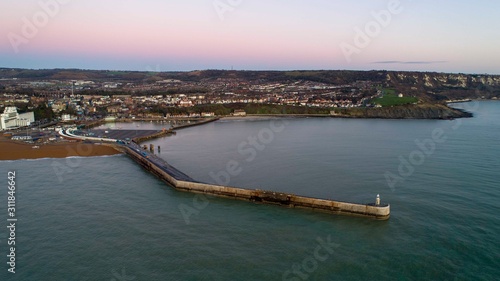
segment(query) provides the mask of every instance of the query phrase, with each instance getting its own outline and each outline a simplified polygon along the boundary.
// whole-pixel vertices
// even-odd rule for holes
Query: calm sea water
[[[120,130],[160,130],[164,128],[168,129],[173,125],[184,124],[188,121],[166,121],[162,122],[156,121],[155,122],[149,121],[144,121],[142,122],[118,123],[112,122],[106,123],[102,125],[95,128],[96,129]]]
[[[489,101],[454,105],[474,111],[476,118],[455,121],[409,120],[286,119],[225,120],[179,131],[177,135],[151,142],[162,147],[160,156],[194,178],[202,181],[227,183],[236,186],[284,191],[303,195],[357,202],[373,202],[377,194],[391,206],[391,218],[387,221],[342,216],[200,196],[176,191],[138,166],[126,156],[8,161],[0,162],[0,173],[5,179],[0,194],[0,212],[4,226],[0,228],[1,280],[381,280],[496,280],[499,274],[500,244],[500,179],[500,102]],[[10,169],[17,171],[16,275],[8,274],[6,231],[7,173]]]

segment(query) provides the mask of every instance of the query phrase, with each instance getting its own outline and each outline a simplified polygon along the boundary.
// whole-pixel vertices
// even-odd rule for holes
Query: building
[[[118,113],[122,111],[122,109],[120,105],[112,105],[107,107],[107,111],[109,114]]]
[[[64,121],[73,121],[77,119],[77,117],[70,114],[62,114],[61,118],[63,122]]]
[[[233,116],[246,116],[246,112],[243,110],[235,110],[233,114]]]
[[[53,112],[57,113],[67,109],[67,107],[66,103],[59,101],[54,103],[51,106],[51,107],[53,111]]]
[[[201,115],[201,117],[214,117],[215,115],[215,113],[213,112],[202,112]]]
[[[178,105],[181,107],[190,107],[194,106],[191,100],[188,100],[184,99],[180,101],[179,100]]]
[[[5,130],[13,128],[28,126],[33,122],[35,121],[34,114],[33,112],[23,113],[24,114],[19,114],[16,107],[6,107],[3,114],[0,115],[0,130]]]

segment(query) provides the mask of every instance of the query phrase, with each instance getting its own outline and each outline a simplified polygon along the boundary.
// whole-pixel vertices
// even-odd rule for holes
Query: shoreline
[[[12,140],[0,135],[0,161],[25,160],[48,158],[86,157],[105,156],[110,156],[124,153],[111,144],[102,144],[84,143],[80,141],[66,141],[58,143],[41,145],[37,144],[29,144]],[[465,100],[460,101],[454,101],[447,103],[446,108],[461,112],[463,116],[448,116],[448,118],[443,118],[443,116],[428,118],[416,117],[408,118],[381,116],[366,116],[354,115],[350,116],[340,115],[304,114],[248,114],[245,116],[226,116],[214,118],[197,123],[170,128],[170,133],[178,129],[182,129],[188,127],[201,125],[219,120],[259,120],[278,118],[338,118],[361,119],[450,119],[472,117],[472,114],[449,107],[448,104],[454,103],[469,102]]]
[[[107,156],[117,155],[123,153],[109,145],[98,145],[89,143],[75,142],[64,142],[52,144],[39,145],[37,144],[28,144],[7,139],[3,137],[0,137],[0,161],[28,160],[48,158],[86,157]]]
[[[448,104],[452,104],[457,103],[457,104],[462,103],[474,102],[483,101],[500,101],[500,99],[495,98],[483,99],[478,98],[472,99],[471,97],[471,99],[453,100],[449,100],[444,103]]]
[[[327,118],[350,119],[375,119],[398,120],[409,120],[413,119],[418,120],[446,120],[462,118],[468,118],[473,117],[472,113],[459,109],[448,106],[448,104],[435,104],[423,103],[421,104],[404,105],[396,106],[391,106],[376,108],[369,108],[365,107],[338,109],[337,108],[333,114],[333,110],[330,114],[285,114],[281,113],[271,114],[257,114],[247,113],[246,116],[225,116],[220,119],[235,120],[241,119],[278,118]]]

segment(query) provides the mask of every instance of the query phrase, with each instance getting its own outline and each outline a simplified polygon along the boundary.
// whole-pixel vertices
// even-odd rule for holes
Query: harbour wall
[[[209,119],[194,123],[186,124],[172,127],[171,129],[174,130],[184,129],[185,128],[197,126],[209,123],[214,122],[220,119],[221,118],[213,118]]]
[[[302,208],[331,213],[336,214],[351,215],[367,217],[383,220],[389,219],[390,215],[390,205],[361,204],[337,201],[296,195],[292,194],[254,189],[247,189],[203,183],[194,180],[188,176],[154,155],[140,148],[138,144],[133,143],[127,144],[117,144],[117,140],[96,138],[79,136],[73,134],[70,130],[58,132],[64,137],[75,139],[108,142],[112,146],[128,155],[144,168],[157,176],[164,181],[168,183],[178,190],[182,191],[206,194],[215,196],[269,204],[273,204],[293,208]],[[216,120],[208,120],[205,122],[211,122]],[[191,126],[201,125],[197,123]]]
[[[292,194],[254,189],[247,189],[203,183],[195,181],[186,176],[182,179],[177,178],[163,168],[153,163],[146,157],[129,147],[124,147],[126,153],[143,167],[171,185],[178,190],[182,191],[206,194],[221,197],[278,205],[294,208],[302,208],[331,213],[336,214],[351,215],[375,218],[381,220],[387,220],[390,216],[390,205],[382,205],[378,206],[369,204],[360,204],[352,203],[300,196]]]
[[[201,121],[193,123],[176,126],[171,127],[167,130],[162,131],[155,134],[144,137],[134,138],[134,141],[139,144],[148,140],[157,138],[168,135],[176,134],[176,130],[197,126],[213,122],[219,120],[219,118],[210,118],[212,119],[208,119]]]
[[[170,129],[161,131],[157,133],[147,136],[134,138],[133,140],[137,143],[141,143],[148,140],[153,139],[159,138],[168,135],[175,134],[175,133],[171,127]]]

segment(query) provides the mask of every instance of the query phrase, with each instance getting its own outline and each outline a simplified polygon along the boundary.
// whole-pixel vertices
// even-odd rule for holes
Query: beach
[[[5,160],[35,159],[44,158],[63,158],[75,156],[88,157],[120,154],[120,152],[111,146],[107,145],[100,145],[87,143],[66,141],[52,144],[30,144],[14,141],[0,135],[0,161]]]

